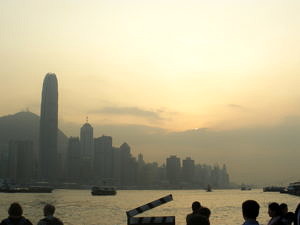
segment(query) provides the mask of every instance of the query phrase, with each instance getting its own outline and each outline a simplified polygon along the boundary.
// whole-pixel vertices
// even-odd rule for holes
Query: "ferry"
[[[92,186],[91,194],[94,195],[116,195],[117,193],[115,188],[113,187],[106,187],[108,186],[100,187],[94,186],[93,188]]]
[[[287,193],[294,195],[300,196],[300,182],[293,182],[295,183],[290,183],[288,187],[287,188]]]
[[[275,186],[268,186],[263,188],[263,192],[280,192],[284,191],[285,187]]]

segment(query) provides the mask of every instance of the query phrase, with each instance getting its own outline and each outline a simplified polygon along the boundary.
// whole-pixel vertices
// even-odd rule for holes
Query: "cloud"
[[[132,116],[141,117],[153,120],[163,120],[163,119],[160,115],[161,111],[154,111],[146,110],[136,107],[105,107],[98,110],[92,111],[92,113],[107,114],[124,115],[128,115]]]
[[[245,109],[245,107],[241,105],[235,104],[228,104],[227,106],[234,109]]]

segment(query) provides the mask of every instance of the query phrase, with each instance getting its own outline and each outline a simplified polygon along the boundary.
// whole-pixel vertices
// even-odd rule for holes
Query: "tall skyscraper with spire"
[[[82,176],[87,182],[91,179],[92,175],[93,168],[93,164],[94,148],[93,128],[88,122],[88,117],[85,124],[81,127],[80,132],[81,155],[82,164],[81,165],[81,172]]]
[[[43,85],[41,105],[40,124],[39,149],[39,161],[40,175],[41,179],[48,181],[53,182],[57,176],[58,161],[57,156],[57,146],[58,124],[58,84],[56,76],[54,73],[47,73],[44,79]]]
[[[80,132],[81,151],[81,153],[82,157],[93,158],[94,154],[94,142],[93,131],[93,127],[88,122],[88,116],[86,119],[86,123],[81,127]]]

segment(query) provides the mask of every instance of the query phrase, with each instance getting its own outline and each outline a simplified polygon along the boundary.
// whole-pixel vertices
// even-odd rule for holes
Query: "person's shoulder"
[[[57,225],[63,225],[63,223],[59,218],[55,217],[54,218]]]
[[[38,225],[46,225],[47,224],[45,220],[45,218],[42,219],[41,218],[37,224]]]
[[[31,221],[29,219],[25,218],[24,217],[25,223],[27,225],[33,225]]]
[[[208,218],[202,215],[198,214],[194,214],[191,218],[190,220],[191,224],[198,224],[209,225],[210,223]]]
[[[8,218],[6,218],[2,220],[0,224],[1,225],[7,225],[8,223]]]
[[[259,222],[255,221],[245,221],[243,225],[259,225]]]

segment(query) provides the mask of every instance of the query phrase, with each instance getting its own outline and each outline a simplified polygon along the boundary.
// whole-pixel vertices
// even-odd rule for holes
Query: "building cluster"
[[[225,188],[229,186],[229,178],[225,165],[221,168],[218,166],[210,166],[197,164],[189,157],[181,161],[177,156],[170,156],[162,166],[157,163],[146,163],[141,154],[136,158],[131,155],[131,150],[129,145],[125,143],[118,147],[114,147],[112,143],[112,137],[108,136],[103,136],[94,138],[93,128],[87,121],[81,128],[80,133],[80,137],[70,137],[68,141],[67,152],[58,152],[58,88],[56,74],[47,74],[44,80],[42,94],[38,152],[34,150],[33,141],[23,140],[13,140],[9,142],[8,151],[4,151],[0,152],[0,178],[8,179],[13,182],[20,183],[28,183],[36,181],[42,181],[52,183],[89,184],[112,184],[121,187],[190,187],[204,187],[208,185],[219,188]]]
[[[85,123],[81,128],[80,137],[70,137],[69,140],[66,165],[67,165],[67,173],[66,178],[68,182],[81,183],[86,184],[90,183],[107,184],[112,184],[123,187],[173,187],[194,187],[205,187],[208,185],[219,188],[224,188],[229,187],[229,177],[225,165],[221,168],[218,166],[210,166],[197,164],[189,157],[181,161],[177,156],[170,156],[163,165],[159,166],[157,162],[151,163],[145,163],[142,153],[136,158],[131,155],[130,147],[127,143],[123,143],[119,148],[112,145],[112,137],[108,136],[102,136],[97,138],[93,138],[93,128],[89,123]]]
[[[66,167],[66,181],[73,183],[92,184],[92,183],[103,184],[112,184],[120,186],[129,186],[136,185],[136,178],[137,164],[135,159],[130,152],[130,147],[127,143],[123,143],[120,147],[114,147],[112,144],[112,137],[108,136],[103,136],[95,138],[93,136],[93,128],[89,123],[85,123],[80,130],[80,137],[69,137],[67,155],[65,163]]]

